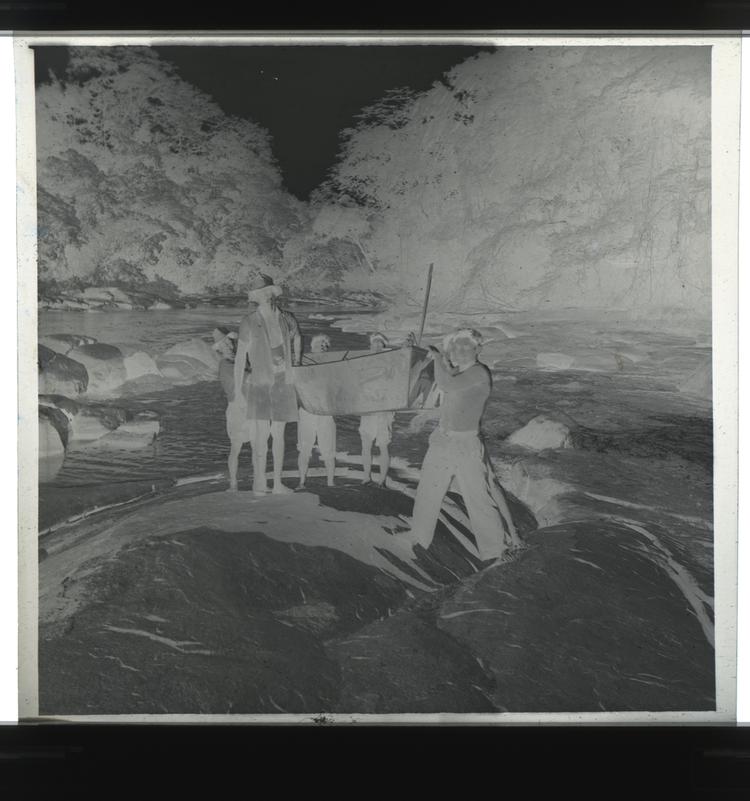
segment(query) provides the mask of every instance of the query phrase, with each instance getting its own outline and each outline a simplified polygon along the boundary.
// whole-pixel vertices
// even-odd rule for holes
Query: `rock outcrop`
[[[77,397],[86,392],[89,384],[89,377],[86,367],[78,361],[56,352],[45,346],[40,344],[38,350],[39,384],[39,392],[45,394],[58,394],[73,398]]]
[[[156,363],[162,375],[176,382],[192,382],[202,380],[216,380],[220,359],[219,354],[206,342],[198,337],[175,345],[156,358]]]
[[[570,429],[565,424],[548,418],[544,416],[537,416],[523,427],[512,434],[505,440],[509,444],[519,446],[529,450],[562,449],[572,447],[571,434]]]
[[[671,711],[712,709],[714,672],[710,604],[671,563],[656,540],[627,525],[611,521],[573,522],[524,534],[526,548],[507,561],[485,569],[468,559],[454,539],[439,534],[429,551],[412,556],[382,528],[407,498],[382,489],[373,515],[345,511],[355,497],[341,488],[322,490],[319,505],[305,492],[290,501],[219,492],[151,501],[71,542],[70,550],[52,549],[41,565],[40,709],[46,714],[191,713],[402,713]]]
[[[91,397],[105,397],[110,396],[128,379],[122,353],[119,349],[113,346],[97,342],[92,344],[85,344],[77,346],[70,350],[68,356],[85,367],[88,377],[87,395]]]

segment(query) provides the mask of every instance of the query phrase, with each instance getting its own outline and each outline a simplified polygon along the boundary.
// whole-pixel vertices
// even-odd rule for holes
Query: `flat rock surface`
[[[661,563],[649,543],[635,532],[610,524],[570,523],[531,534],[527,547],[514,562],[484,571],[466,582],[437,611],[438,626],[477,655],[497,679],[493,699],[499,709],[515,712],[547,712],[712,709],[714,688],[713,650],[689,601],[666,565]],[[709,619],[710,611],[697,596],[694,601]]]
[[[397,529],[412,500],[400,491],[350,485],[280,496],[179,489],[129,510],[61,529],[44,539],[45,555],[40,564],[40,710],[42,714],[194,713],[360,713],[651,710],[710,709],[713,691],[713,650],[708,641],[712,626],[707,598],[671,571],[657,544],[619,523],[570,523],[534,533],[522,526],[528,547],[507,562],[487,569],[440,528],[432,549],[415,553],[399,539]],[[460,526],[461,509],[450,497],[445,507]]]

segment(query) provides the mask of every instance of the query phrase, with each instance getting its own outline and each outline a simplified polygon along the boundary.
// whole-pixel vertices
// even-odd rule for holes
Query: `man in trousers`
[[[484,560],[500,559],[508,547],[519,547],[520,541],[502,490],[498,484],[479,434],[480,420],[491,389],[491,378],[488,368],[478,360],[483,338],[479,332],[466,328],[447,335],[443,342],[443,354],[432,348],[436,382],[443,395],[439,424],[430,437],[428,450],[424,460],[414,506],[411,530],[403,533],[413,544],[428,548],[432,542],[443,499],[453,480],[457,482],[466,507],[480,558]]]

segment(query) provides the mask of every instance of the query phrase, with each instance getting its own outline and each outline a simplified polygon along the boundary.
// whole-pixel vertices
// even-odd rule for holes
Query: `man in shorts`
[[[252,443],[254,468],[253,491],[257,496],[267,493],[266,468],[269,436],[272,440],[273,470],[273,494],[280,494],[293,492],[281,482],[284,456],[284,434],[286,423],[298,421],[297,397],[293,382],[291,367],[299,363],[301,354],[301,337],[298,324],[293,315],[278,308],[278,297],[283,293],[269,276],[261,273],[252,278],[249,286],[248,299],[251,309],[240,325],[234,371],[234,403],[243,405],[234,413],[240,418],[242,411],[254,427]],[[241,392],[245,366],[249,360],[251,370],[246,403]]]
[[[333,416],[313,414],[300,407],[298,411],[299,416],[298,425],[298,446],[299,489],[304,488],[308,468],[313,448],[316,444],[326,467],[327,479],[328,486],[334,486],[335,459],[336,445],[336,428]],[[324,352],[330,350],[330,338],[324,334],[319,334],[312,338],[310,348],[311,352],[316,353]]]
[[[392,437],[392,425],[395,416],[394,412],[375,412],[361,416],[359,430],[362,446],[363,482],[368,483],[372,481],[372,448],[375,443],[379,449],[379,474],[375,483],[379,486],[384,486],[390,463],[389,445]],[[381,351],[388,347],[388,340],[382,333],[374,333],[370,338],[370,350],[375,351]]]

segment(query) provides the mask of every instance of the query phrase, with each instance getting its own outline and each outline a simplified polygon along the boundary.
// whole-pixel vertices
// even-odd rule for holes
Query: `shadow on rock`
[[[678,584],[634,533],[611,523],[567,523],[540,531],[529,538],[530,547],[513,562],[486,571],[465,582],[439,609],[439,626],[482,660],[497,681],[493,699],[499,709],[514,712],[652,711],[714,709],[714,652]]]
[[[40,711],[45,714],[200,713],[302,713],[333,709],[338,699],[340,667],[324,653],[323,639],[348,633],[398,607],[407,597],[399,582],[335,550],[272,541],[260,533],[237,533],[203,529],[179,533],[169,538],[139,540],[88,574],[79,590],[87,603],[66,620],[64,631],[56,625],[42,626],[40,641]]]

